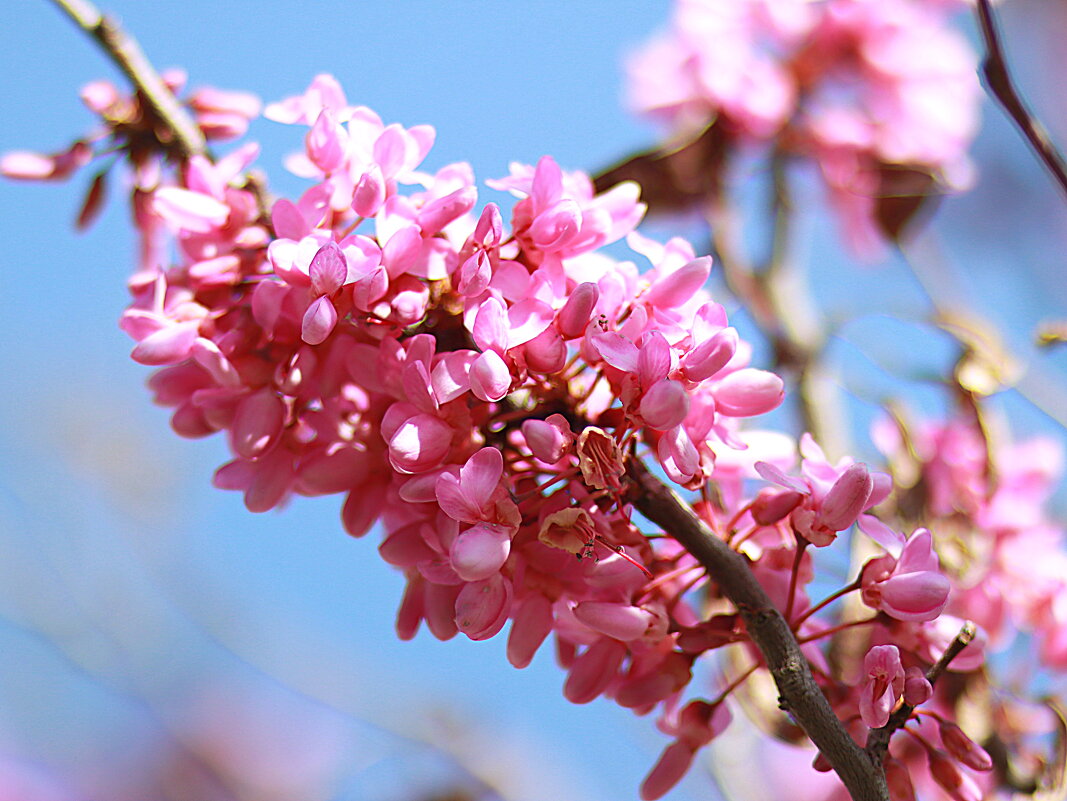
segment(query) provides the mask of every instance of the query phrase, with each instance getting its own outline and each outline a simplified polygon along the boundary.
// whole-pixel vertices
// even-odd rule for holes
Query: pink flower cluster
[[[871,221],[874,199],[887,193],[904,194],[922,190],[885,186],[886,171],[906,166],[933,173],[951,188],[969,184],[971,170],[965,151],[976,132],[980,89],[975,74],[977,58],[964,38],[946,25],[946,7],[920,0],[676,0],[670,28],[633,55],[628,65],[630,102],[639,111],[666,121],[676,131],[692,135],[713,122],[740,144],[762,143],[784,152],[812,158],[819,164],[833,203],[858,247],[868,251],[880,241]]]
[[[660,712],[659,728],[673,739],[641,789],[644,798],[658,798],[681,778],[698,750],[728,726],[728,699],[762,664],[741,619],[694,557],[668,536],[645,534],[630,517],[627,496],[631,460],[654,458],[669,481],[702,495],[693,508],[713,532],[741,554],[791,626],[840,718],[862,729],[882,727],[901,704],[922,705],[943,718],[950,713],[921,674],[951,642],[959,623],[942,616],[951,592],[929,531],[920,527],[908,538],[869,513],[890,498],[891,479],[847,458],[832,464],[809,435],[801,439],[799,476],[791,438],[742,429],[739,420],[769,412],[783,400],[781,378],[749,365],[751,350],[704,289],[712,264],[679,238],[661,245],[635,232],[645,210],[633,183],[597,195],[585,174],[564,172],[549,156],[488,184],[515,197],[508,226],[496,203],[476,210],[478,191],[468,164],[425,170],[434,129],[386,124],[370,109],[350,105],[335,79],[320,74],[304,94],[266,107],[267,117],[304,129],[304,149],[287,163],[312,183],[299,198],[271,201],[244,175],[258,148],[248,144],[217,160],[195,154],[170,171],[159,154],[137,152],[129,132],[103,115],[115,144],[126,151],[135,168],[134,215],[145,242],[121,326],[135,341],[134,360],[160,368],[148,381],[158,403],[174,409],[173,428],[186,437],[225,433],[234,457],[216,472],[215,486],[240,491],[252,512],[277,508],[293,495],[343,494],[342,525],[356,537],[381,524],[380,556],[404,572],[407,584],[396,622],[400,637],[412,638],[423,624],[437,638],[490,639],[511,620],[506,656],[514,666],[525,667],[551,634],[567,676],[562,692],[576,704],[606,696],[639,713]],[[824,548],[856,524],[884,549],[865,563],[855,581],[814,604],[808,594],[815,570],[810,547]],[[721,660],[721,688],[712,700],[687,695],[697,659],[728,645],[738,658]],[[964,749],[957,735],[940,736],[953,761],[937,755],[935,774],[948,777]],[[820,615],[832,602],[855,591],[863,614]],[[624,239],[648,269],[607,256],[601,248]],[[971,648],[952,669],[973,669],[981,663],[981,649]],[[910,754],[897,737],[893,757],[905,761]]]

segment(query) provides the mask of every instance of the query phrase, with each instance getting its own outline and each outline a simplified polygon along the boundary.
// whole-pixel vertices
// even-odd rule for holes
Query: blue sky
[[[516,798],[585,799],[629,798],[666,741],[651,724],[605,702],[576,708],[561,697],[562,676],[547,650],[524,672],[507,666],[500,641],[396,642],[391,625],[403,582],[377,558],[375,536],[354,542],[337,525],[337,499],[298,500],[282,513],[250,516],[238,496],[210,489],[211,472],[227,458],[222,440],[179,441],[142,386],[149,371],[127,360],[131,342],[117,329],[134,243],[118,185],[100,222],[84,235],[70,230],[87,174],[66,185],[0,184],[0,348],[4,390],[0,401],[0,697],[0,755],[36,762],[81,788],[100,788],[137,757],[128,743],[173,740],[189,701],[221,683],[271,709],[325,732],[339,741],[334,798],[394,799],[396,771],[426,783],[453,770],[448,759],[428,757],[411,739],[449,742],[463,762],[516,775]],[[595,169],[653,141],[654,132],[627,114],[621,103],[621,55],[667,18],[666,2],[509,3],[465,2],[318,3],[113,0],[109,5],[159,67],[185,66],[192,83],[251,91],[268,101],[298,93],[318,71],[338,75],[353,102],[373,107],[388,122],[431,123],[439,132],[428,166],[469,160],[480,180],[505,174],[509,160],[533,162],[547,152],[568,168]],[[1064,205],[1005,122],[993,111],[975,151],[983,178],[971,196],[946,202],[928,246],[942,248],[945,281],[1003,327],[1022,351],[1035,322],[1063,311]],[[0,149],[58,150],[93,123],[76,94],[88,79],[116,76],[104,57],[46,1],[0,4]],[[942,339],[886,319],[885,314],[919,315],[923,302],[899,264],[857,271],[833,246],[833,228],[820,221],[819,197],[813,193],[803,216],[807,252],[824,273],[822,298],[833,315],[850,312],[855,297],[880,299],[872,314],[847,329],[835,352],[846,372],[874,398],[885,378],[870,361],[901,364],[920,354],[933,372],[943,367]],[[265,146],[260,162],[282,192],[300,189],[280,168],[281,157],[301,144],[293,129],[260,120],[251,131]],[[1025,16],[1029,4],[1021,0],[1009,31],[1038,65],[1056,56],[1055,38]],[[1008,397],[1004,404],[1023,430],[1062,434],[1022,398]],[[1029,61],[1023,67],[1054,131],[1067,132],[1063,115]],[[696,770],[673,798],[708,798],[710,784]],[[1067,361],[1056,353],[1037,365],[1063,383]],[[858,403],[857,417],[870,417],[870,403]]]

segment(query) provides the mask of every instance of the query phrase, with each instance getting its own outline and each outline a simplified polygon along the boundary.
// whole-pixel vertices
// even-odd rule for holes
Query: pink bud
[[[493,276],[491,260],[486,252],[479,250],[466,259],[460,267],[457,288],[460,294],[466,297],[477,297],[488,287]]]
[[[689,411],[689,396],[679,382],[668,380],[661,380],[652,385],[642,398],[640,405],[640,413],[646,424],[653,429],[665,431],[683,423]]]
[[[858,463],[850,466],[835,482],[823,500],[820,509],[817,524],[832,531],[843,531],[854,523],[865,507],[873,487],[873,483],[865,464]]]
[[[723,329],[688,352],[681,361],[682,372],[689,381],[699,382],[705,380],[718,372],[732,359],[736,351],[739,340],[737,330],[731,327]]]
[[[386,183],[380,167],[376,164],[371,164],[360,177],[355,186],[351,206],[355,213],[361,217],[370,218],[374,216],[385,201],[386,195]]]
[[[524,354],[527,367],[531,370],[549,374],[557,372],[565,366],[567,359],[567,348],[563,339],[556,329],[550,326],[523,346]]]
[[[503,223],[499,208],[496,203],[489,203],[484,208],[475,227],[474,238],[475,243],[483,247],[492,247],[500,243],[503,233]]]
[[[770,372],[751,368],[744,368],[728,375],[716,386],[713,393],[718,411],[725,415],[735,417],[745,417],[763,414],[777,407],[784,397],[784,385],[780,377]]]
[[[947,751],[963,764],[977,771],[988,771],[992,769],[993,763],[988,753],[965,734],[959,726],[951,722],[942,720],[939,726],[939,732],[943,743]]]
[[[469,376],[471,391],[479,399],[485,401],[497,401],[503,398],[509,391],[512,380],[511,372],[507,364],[499,354],[492,350],[488,350],[477,357],[471,366]]]
[[[909,667],[905,672],[904,699],[907,704],[914,707],[926,702],[933,695],[933,687],[919,667]]]
[[[573,437],[566,419],[557,413],[544,420],[529,419],[523,422],[521,428],[527,444],[534,456],[541,461],[551,464],[559,461],[562,457],[566,448],[573,442]]]
[[[599,299],[599,288],[595,283],[586,282],[578,285],[570,295],[563,307],[559,310],[556,321],[560,334],[566,339],[572,339],[583,335],[591,319],[593,311]]]

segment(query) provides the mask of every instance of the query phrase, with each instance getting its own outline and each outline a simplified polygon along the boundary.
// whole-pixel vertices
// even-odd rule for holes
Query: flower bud
[[[380,167],[376,164],[372,164],[360,177],[355,186],[351,206],[354,212],[361,217],[368,218],[373,217],[384,203],[386,196],[386,183]]]
[[[731,327],[723,329],[688,352],[681,361],[682,372],[689,381],[699,382],[710,377],[723,368],[733,357],[738,346],[739,338],[736,329]]]
[[[661,380],[652,385],[642,398],[640,405],[640,413],[648,427],[661,431],[665,431],[682,423],[689,413],[689,397],[680,383],[670,380]]]
[[[962,771],[956,763],[944,752],[931,748],[928,752],[929,771],[934,781],[940,786],[956,801],[981,801],[983,794],[973,779]]]
[[[572,339],[582,336],[591,319],[593,311],[599,299],[599,289],[596,284],[589,282],[578,284],[558,313],[556,323],[560,334],[566,339]]]
[[[751,368],[745,368],[727,375],[718,385],[713,392],[718,412],[733,417],[745,417],[763,414],[777,407],[784,397],[784,384],[780,377],[770,372]]]
[[[908,667],[905,673],[904,698],[905,703],[914,707],[926,702],[933,695],[933,688],[931,684],[926,678],[921,669],[917,667]]]
[[[939,726],[939,732],[943,743],[947,751],[963,764],[975,770],[982,771],[990,771],[993,766],[992,760],[988,753],[965,734],[959,726],[951,722],[942,720]]]

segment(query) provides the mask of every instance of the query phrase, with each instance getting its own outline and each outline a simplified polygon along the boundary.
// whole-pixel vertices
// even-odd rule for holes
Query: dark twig
[[[978,0],[976,8],[987,53],[982,65],[981,71],[991,95],[998,101],[1019,128],[1038,157],[1053,175],[1061,190],[1067,195],[1067,164],[1043,126],[1025,106],[1015,87],[1008,70],[1005,54],[991,6],[990,0]]]
[[[635,458],[630,460],[629,475],[635,484],[630,500],[641,514],[670,534],[698,560],[728,599],[736,606],[744,620],[748,634],[759,649],[778,688],[780,706],[790,714],[830,763],[841,779],[854,801],[888,801],[888,792],[880,762],[875,761],[853,741],[820,689],[790,627],[753,575],[745,559],[712,533],[688,505]]]
[[[866,745],[866,752],[879,764],[884,760],[892,734],[906,724],[914,712],[914,706],[903,704],[891,716],[886,725],[870,732]],[[973,640],[977,633],[976,625],[970,621],[966,621],[960,631],[936,663],[928,669],[925,676],[932,686],[964,648]]]
[[[134,86],[153,113],[173,137],[173,143],[160,143],[174,146],[184,158],[205,152],[205,141],[201,131],[145,56],[137,42],[114,22],[87,0],[52,0],[77,26],[96,41]]]

